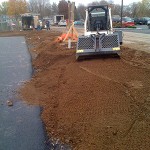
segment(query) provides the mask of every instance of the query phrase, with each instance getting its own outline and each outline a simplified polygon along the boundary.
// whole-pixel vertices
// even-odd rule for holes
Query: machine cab
[[[104,33],[111,29],[112,29],[111,15],[109,11],[110,7],[109,9],[108,5],[103,5],[105,6],[89,6],[86,11],[86,15],[85,26],[85,35],[87,35],[86,33],[89,32],[91,32],[88,34],[91,34],[93,32],[97,32]]]
[[[108,7],[108,5],[102,5],[98,6],[89,6],[86,11],[85,27],[85,31],[84,36],[79,36],[78,39],[76,53],[76,58],[78,61],[81,57],[88,56],[96,55],[111,54],[115,54],[119,55],[120,51],[120,42],[122,39],[122,31],[120,32],[113,32],[112,25],[111,12],[111,8]]]

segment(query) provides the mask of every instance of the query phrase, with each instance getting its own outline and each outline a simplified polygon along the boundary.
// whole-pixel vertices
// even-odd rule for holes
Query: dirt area
[[[57,43],[54,41],[60,33],[53,30],[49,32],[44,31],[38,32],[25,32],[25,36],[30,47],[30,51],[33,55],[33,66],[35,70],[35,73],[30,81],[25,84],[20,91],[21,97],[31,104],[36,104],[42,106],[43,110],[41,116],[46,126],[46,129],[49,137],[57,138],[66,143],[72,146],[72,149],[79,150],[149,150],[150,144],[150,54],[144,52],[131,49],[122,46],[121,58],[107,57],[102,57],[85,60],[78,62],[75,59],[75,44],[71,50],[68,49],[66,44],[62,43]]]

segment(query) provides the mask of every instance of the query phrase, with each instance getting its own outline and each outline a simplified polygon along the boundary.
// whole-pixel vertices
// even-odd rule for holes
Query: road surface
[[[16,90],[25,82],[31,78],[32,73],[32,69],[31,58],[26,46],[25,37],[0,37],[0,150],[46,150],[45,138],[44,134],[42,121],[40,118],[40,108],[36,106],[30,106],[25,103],[19,100],[16,96]],[[12,107],[7,106],[7,102],[8,100],[14,102]]]
[[[127,32],[123,32],[124,36],[123,37],[123,42],[125,46],[138,50],[144,51],[150,53],[150,34],[139,33]]]

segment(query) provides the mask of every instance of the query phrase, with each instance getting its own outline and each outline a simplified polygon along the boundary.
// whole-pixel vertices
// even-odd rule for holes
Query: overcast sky
[[[92,1],[96,1],[96,0],[84,0],[82,1],[82,0],[70,0],[70,1],[74,1],[76,3],[77,6],[80,3],[84,4],[85,5],[92,2]],[[132,3],[132,2],[137,2],[141,0],[123,0],[124,4],[126,5]],[[121,4],[122,0],[113,0],[115,4]],[[59,2],[59,0],[50,0],[50,1],[52,3],[52,2]],[[98,0],[97,0],[98,1]]]
[[[81,3],[85,5],[88,5],[86,4],[93,2],[91,1],[96,1],[94,0],[84,0],[84,2],[81,1],[83,0],[74,0],[74,1],[75,2],[77,6],[80,2]],[[124,4],[127,5],[131,3],[141,1],[139,0],[124,0]],[[123,0],[113,0],[115,4],[121,4],[121,1]],[[60,1],[58,0],[50,0],[51,3],[54,2],[58,3]],[[0,2],[6,1],[8,0],[0,0]],[[69,1],[73,1],[73,0],[71,0]]]

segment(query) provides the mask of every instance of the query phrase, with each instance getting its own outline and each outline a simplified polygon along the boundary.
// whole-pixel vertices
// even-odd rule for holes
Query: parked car
[[[15,27],[16,25],[16,24],[12,22],[11,25],[11,26]]]
[[[66,20],[60,20],[58,24],[58,26],[66,26],[67,24]]]
[[[150,20],[150,18],[148,17],[143,17],[139,18],[135,18],[134,20],[135,24],[143,25],[147,25],[148,20]]]
[[[133,18],[135,25],[141,24],[140,18],[136,18],[138,17],[134,18]]]
[[[143,17],[140,19],[142,23],[142,25],[147,25],[147,24],[150,19],[149,17]]]
[[[75,20],[74,25],[79,25],[83,26],[84,24],[84,22],[82,21],[76,21]]]
[[[122,20],[122,26],[125,27],[134,27],[135,25],[134,20],[129,17],[123,17]]]
[[[121,19],[120,17],[112,17],[112,22],[119,23]]]
[[[148,20],[147,25],[150,30],[150,20]]]

